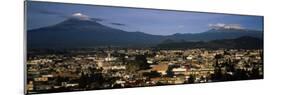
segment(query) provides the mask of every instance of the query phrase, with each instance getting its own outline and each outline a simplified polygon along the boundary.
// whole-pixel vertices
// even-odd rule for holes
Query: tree
[[[161,77],[161,74],[156,71],[152,71],[148,73],[143,73],[144,76],[149,76],[147,77],[151,78]]]
[[[214,74],[212,76],[212,80],[218,81],[222,81],[223,77],[223,76],[222,72],[221,67],[218,63],[218,60],[216,60],[216,62],[214,66],[215,70],[214,69]]]
[[[172,71],[173,67],[171,66],[169,66],[167,72],[166,70],[167,75],[165,76],[169,77],[173,77],[174,76],[174,72]]]
[[[136,56],[135,60],[138,65],[139,65],[140,69],[141,70],[145,69],[149,69],[150,67],[148,66],[150,66],[147,62],[146,56],[144,55],[136,55]]]
[[[188,83],[195,83],[195,76],[194,75],[190,75],[190,77],[188,79]]]

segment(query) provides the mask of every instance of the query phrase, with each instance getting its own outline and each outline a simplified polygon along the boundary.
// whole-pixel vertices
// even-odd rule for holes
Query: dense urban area
[[[161,49],[163,50],[151,49],[139,49],[108,48],[104,49],[81,49],[59,50],[29,50],[27,58],[27,89],[29,93],[59,92],[66,91],[75,91],[99,89],[126,88],[131,87],[154,86],[162,85],[183,84],[201,83],[225,81],[239,80],[258,79],[263,78],[263,51],[260,49],[253,49],[249,50],[243,49],[189,49],[169,50]]]

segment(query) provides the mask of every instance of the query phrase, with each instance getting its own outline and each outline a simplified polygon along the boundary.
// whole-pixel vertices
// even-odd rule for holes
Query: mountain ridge
[[[27,31],[27,45],[30,47],[59,47],[63,48],[72,47],[89,47],[106,46],[129,47],[149,47],[154,46],[162,42],[167,39],[170,39],[177,42],[180,41],[205,41],[221,39],[231,39],[243,36],[250,36],[260,38],[262,38],[262,32],[253,32],[249,31],[243,32],[236,31],[230,32],[213,32],[207,31],[202,33],[192,34],[181,34],[164,36],[160,35],[155,35],[147,34],[143,32],[130,32],[119,29],[113,28],[102,24],[97,21],[87,20],[82,20],[71,18],[54,25],[30,30]]]
[[[232,39],[227,39],[213,40],[205,42],[201,41],[195,42],[186,42],[188,41],[180,42],[175,42],[171,41],[162,43],[157,45],[155,48],[166,49],[179,49],[196,48],[200,48],[217,49],[223,48],[226,49],[262,49],[263,47],[263,43],[262,39],[248,36],[243,36],[238,38]]]

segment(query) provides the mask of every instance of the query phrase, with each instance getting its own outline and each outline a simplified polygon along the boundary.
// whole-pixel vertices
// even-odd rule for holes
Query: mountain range
[[[226,49],[262,49],[263,47],[263,40],[258,38],[247,36],[243,36],[238,38],[232,39],[223,39],[217,40],[205,41],[191,42],[185,41],[179,42],[175,42],[167,41],[163,43],[158,44],[155,48],[168,49],[178,49],[195,48],[200,48],[217,49],[223,48]]]
[[[76,19],[75,18],[71,18],[64,21],[54,25],[36,29],[28,30],[27,33],[27,44],[28,48],[77,48],[102,47],[106,46],[125,47],[151,47],[159,45],[164,43],[168,41],[172,42],[176,42],[176,43],[185,41],[192,42],[202,42],[200,41],[207,42],[215,40],[233,39],[245,36],[252,38],[263,39],[263,31],[259,31],[242,29],[211,29],[205,32],[200,33],[196,33],[176,34],[166,36],[160,35],[153,35],[141,32],[130,32],[110,27],[102,24],[97,21]]]

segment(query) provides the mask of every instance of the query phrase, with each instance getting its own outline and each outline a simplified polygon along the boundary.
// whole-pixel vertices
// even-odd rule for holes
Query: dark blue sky
[[[243,16],[239,15],[219,14],[202,13],[192,12],[167,11],[163,10],[138,9],[130,8],[108,7],[102,6],[86,5],[70,4],[54,3],[34,2],[28,1],[27,8],[27,29],[33,29],[53,25],[67,19],[75,14],[78,14],[85,17],[90,18],[94,18],[101,19],[100,23],[104,24],[104,25],[124,30],[131,32],[139,31],[150,34],[161,35],[169,35],[177,33],[195,33],[204,32],[210,28],[210,26],[229,26],[234,25],[246,29],[263,30],[263,17],[259,16]]]

